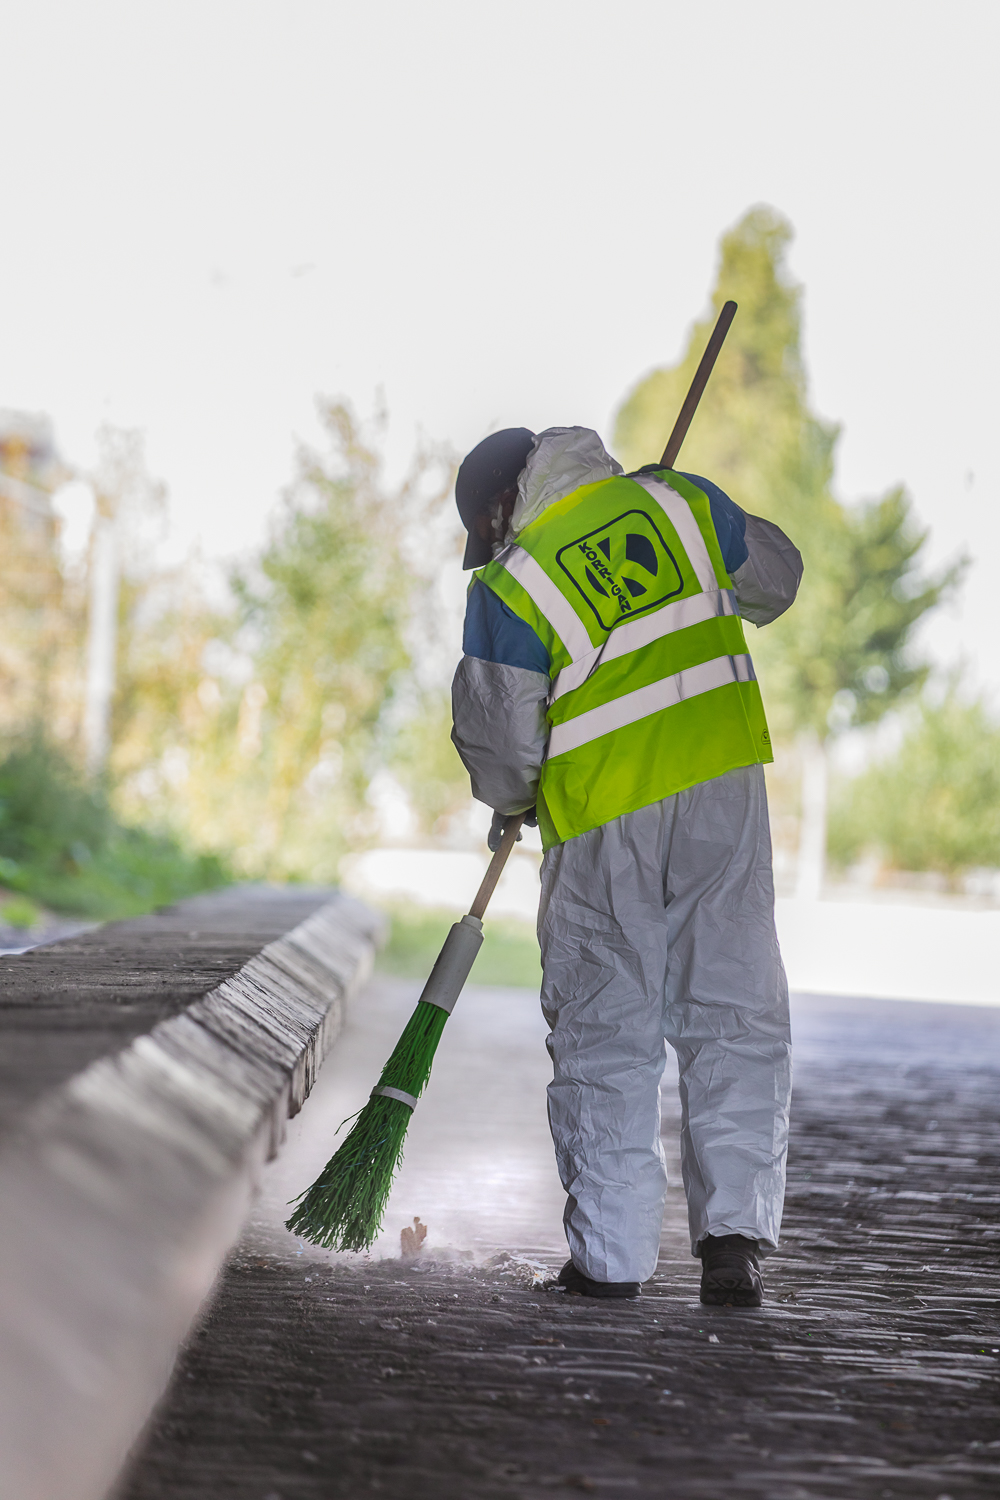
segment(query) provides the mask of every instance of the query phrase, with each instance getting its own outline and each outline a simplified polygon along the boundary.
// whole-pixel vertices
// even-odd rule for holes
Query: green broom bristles
[[[405,1137],[412,1113],[408,1104],[374,1093],[359,1113],[345,1141],[310,1188],[295,1201],[296,1209],[285,1225],[292,1232],[325,1249],[362,1251],[370,1248],[379,1231],[395,1175],[401,1160]],[[414,1011],[379,1079],[379,1084],[419,1096],[429,1080],[433,1059],[449,1013],[440,1006],[421,1001]]]

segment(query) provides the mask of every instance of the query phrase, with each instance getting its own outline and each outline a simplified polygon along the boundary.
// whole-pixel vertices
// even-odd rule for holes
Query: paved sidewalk
[[[555,1266],[564,1258],[540,1092],[546,1068],[534,998],[515,991],[470,990],[447,1028],[431,1092],[415,1118],[411,1148],[391,1206],[381,1262],[303,1252],[277,1227],[290,1180],[302,1187],[328,1153],[330,1121],[357,1106],[412,1002],[415,986],[373,985],[301,1115],[302,1128],[274,1168],[258,1215],[221,1282],[213,1308],[184,1358],[123,1494],[123,1500],[345,1500],[370,1493],[409,1500],[537,1499],[559,1493],[784,1500],[936,1500],[994,1496],[999,1491],[1000,1249],[1000,1010],[807,998],[795,1004],[797,1051],[794,1143],[783,1249],[767,1263],[768,1305],[760,1311],[708,1310],[697,1304],[697,1267],[687,1251],[680,1191],[672,1192],[658,1273],[639,1304],[607,1306],[530,1286],[534,1264]],[[398,1229],[416,1212],[430,1225],[430,1258],[409,1268],[398,1260]],[[668,1150],[675,1151],[676,1110],[665,1122]]]

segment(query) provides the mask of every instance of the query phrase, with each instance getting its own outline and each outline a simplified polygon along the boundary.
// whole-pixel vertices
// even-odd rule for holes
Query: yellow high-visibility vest
[[[550,654],[552,683],[547,712],[550,734],[538,798],[539,826],[547,848],[729,770],[773,759],[760,693],[705,494],[682,475],[667,470],[607,479],[582,487],[551,506],[476,576],[537,633]]]

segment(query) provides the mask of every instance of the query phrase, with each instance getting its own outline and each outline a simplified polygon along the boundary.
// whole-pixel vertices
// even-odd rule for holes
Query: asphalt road
[[[371,1258],[329,1256],[298,1244],[281,1227],[287,1199],[307,1184],[331,1152],[336,1124],[363,1102],[416,997],[418,985],[378,981],[361,999],[266,1182],[259,1208],[120,1490],[124,1500],[336,1500],[375,1493],[401,1500],[534,1499],[564,1492],[646,1496],[956,1500],[1000,1493],[1000,1187],[1000,1009],[799,997],[794,1004],[797,1070],[784,1245],[766,1264],[767,1304],[760,1312],[700,1308],[676,1168],[657,1275],[638,1304],[603,1305],[544,1289],[544,1275],[565,1259],[559,1195],[544,1116],[545,1053],[536,997],[524,991],[469,989],[445,1031],[430,1091],[417,1112],[382,1238]],[[399,1231],[418,1214],[429,1230],[422,1258],[410,1266],[399,1259]],[[668,1086],[664,1141],[676,1164],[676,1106]]]

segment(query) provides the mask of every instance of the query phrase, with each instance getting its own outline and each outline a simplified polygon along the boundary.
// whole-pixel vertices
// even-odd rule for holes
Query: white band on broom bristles
[[[418,1101],[416,1097],[404,1091],[388,1086],[380,1086],[372,1090],[372,1097],[379,1095],[394,1099],[408,1106],[411,1110],[415,1109]]]

